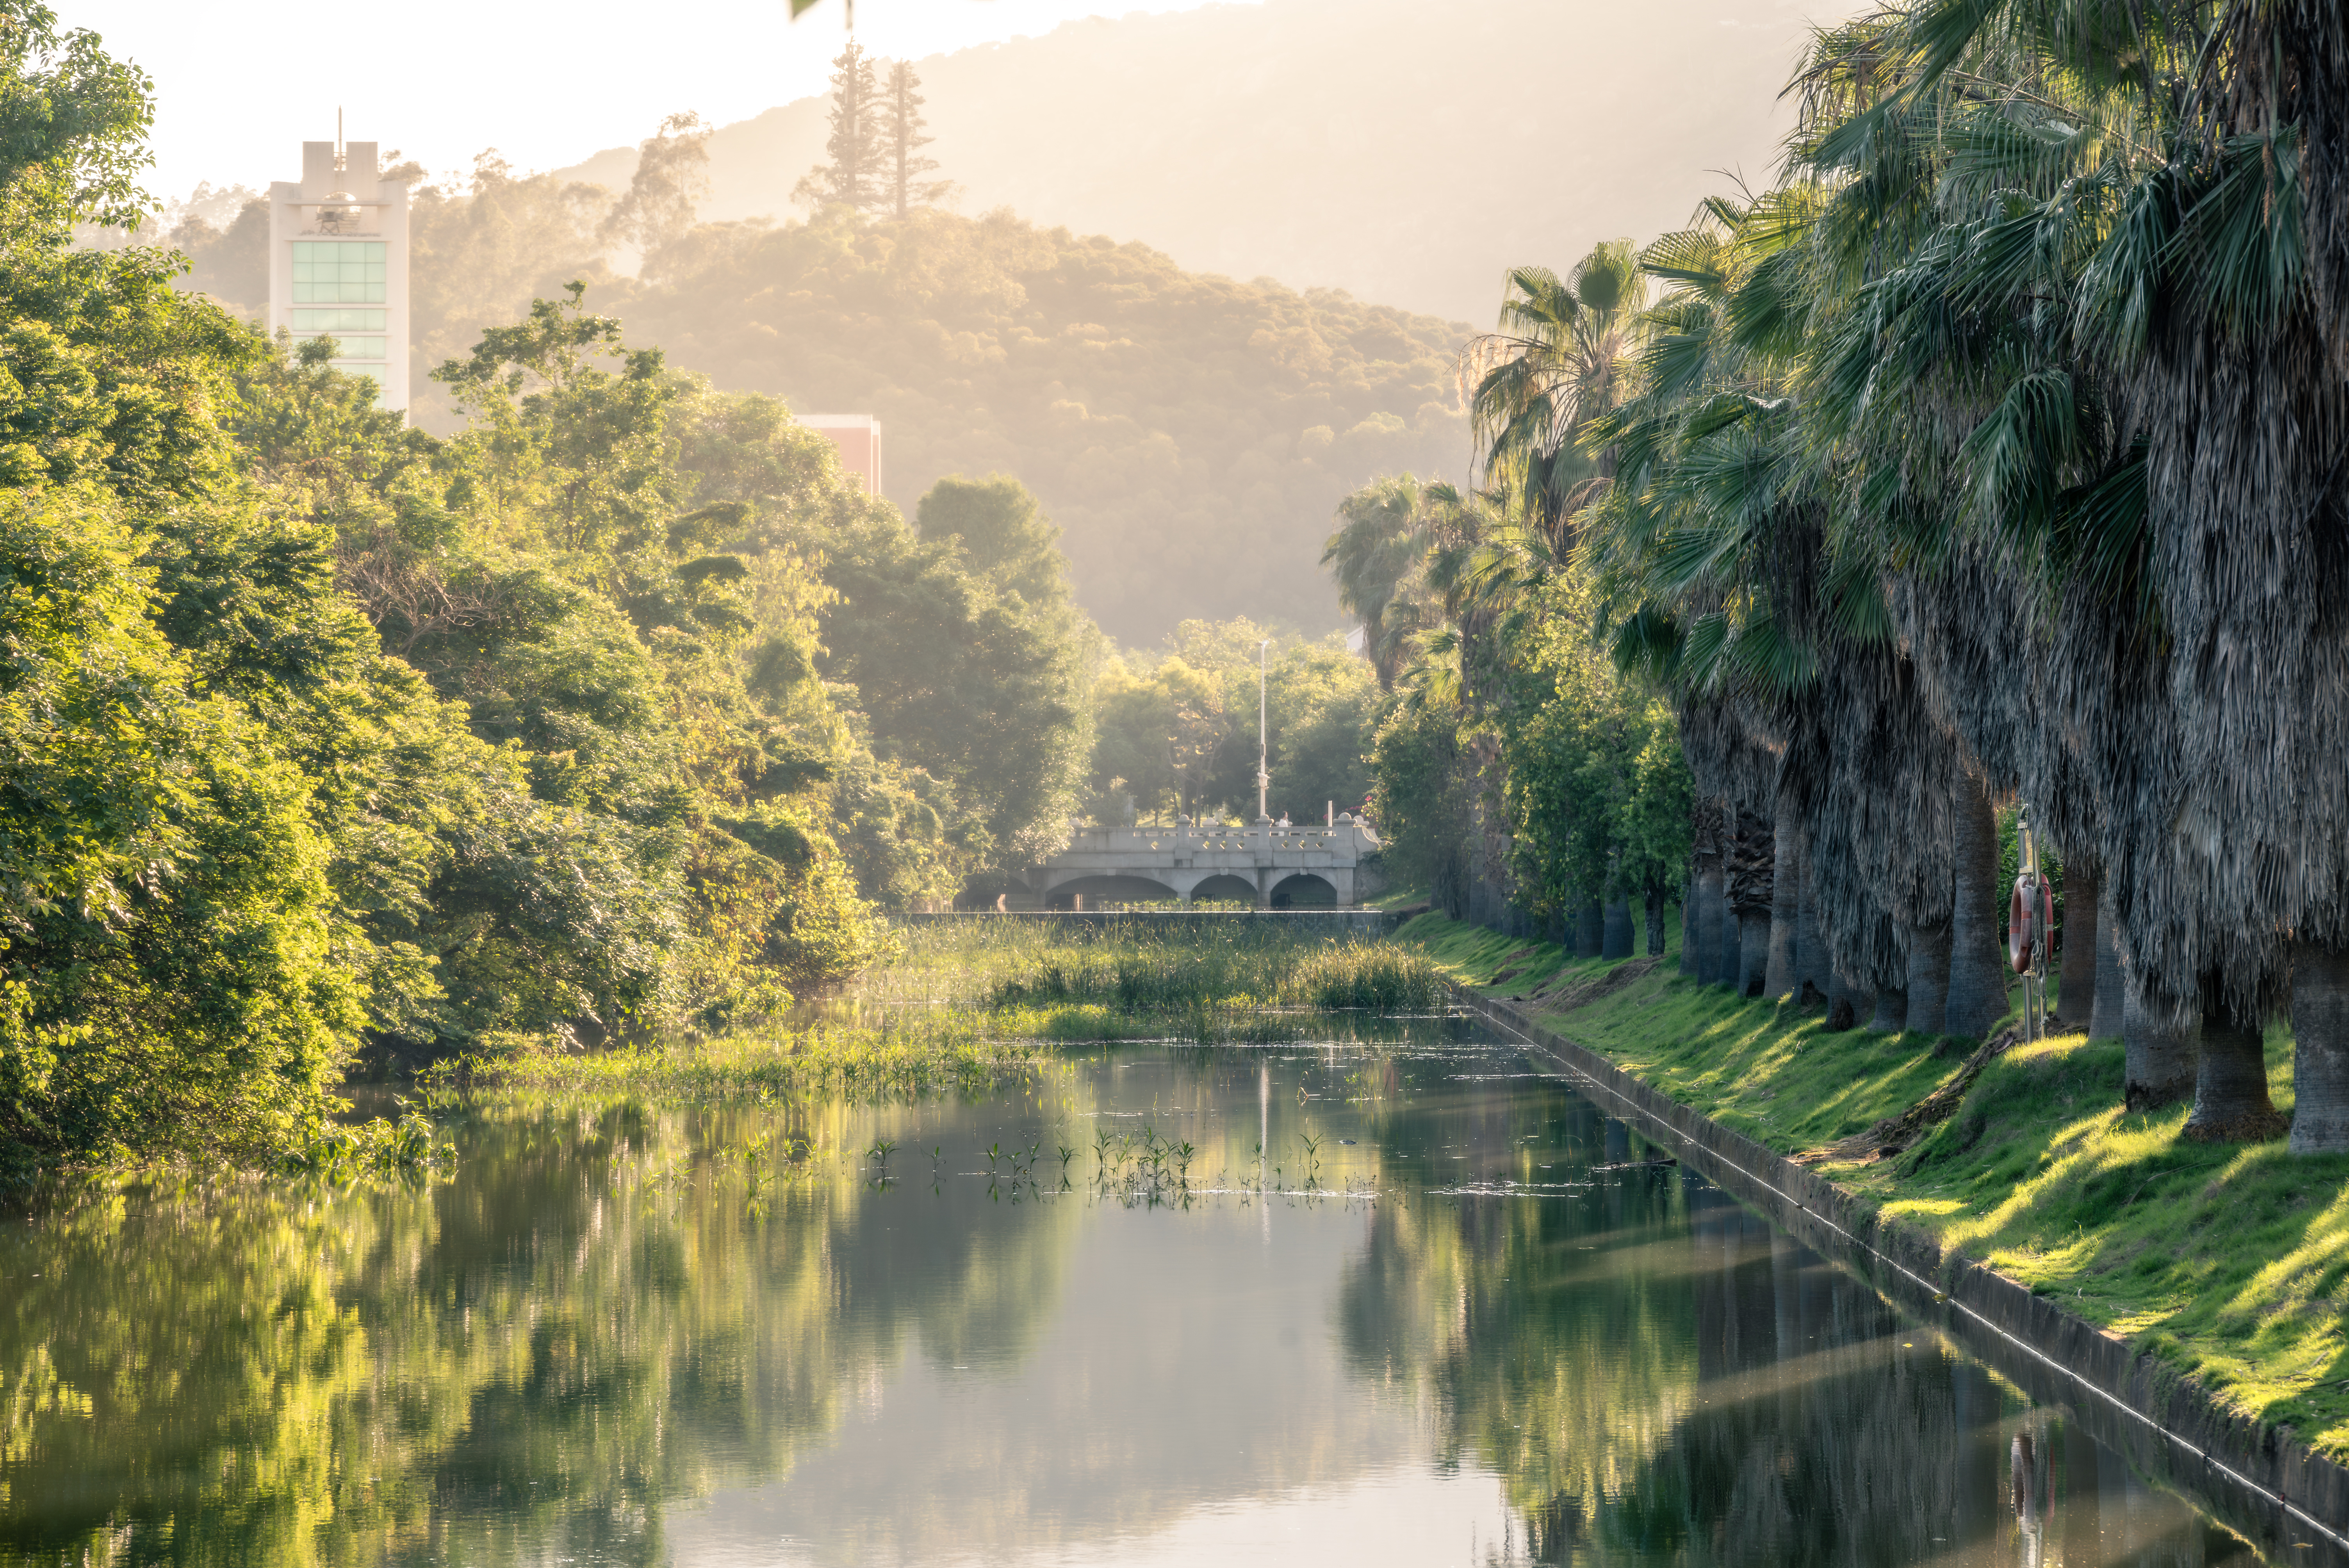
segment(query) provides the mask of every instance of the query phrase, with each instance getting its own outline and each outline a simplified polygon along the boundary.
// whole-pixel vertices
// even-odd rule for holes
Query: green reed
[[[1044,1060],[1044,1052],[1032,1042],[991,1037],[970,1015],[940,1012],[847,1026],[820,1024],[802,1029],[756,1032],[706,1041],[669,1041],[638,1047],[575,1054],[550,1050],[460,1058],[425,1075],[439,1083],[574,1091],[626,1089],[688,1099],[823,1089],[854,1096],[984,1087],[1028,1076]]]
[[[897,957],[864,976],[854,989],[857,1001],[880,1004],[928,1003],[999,1014],[1043,1010],[1075,1023],[1071,1012],[1095,1008],[1112,1016],[1166,1017],[1211,1011],[1296,1007],[1423,1012],[1441,1006],[1444,989],[1438,971],[1425,954],[1381,941],[1299,934],[1274,923],[1237,920],[1227,923],[1117,922],[1097,926],[1019,921],[971,921],[908,927]],[[1053,1029],[1055,1035],[1092,1031]]]

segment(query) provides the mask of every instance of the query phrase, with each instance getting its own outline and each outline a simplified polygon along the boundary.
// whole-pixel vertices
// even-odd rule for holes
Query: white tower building
[[[336,369],[375,378],[379,407],[405,410],[409,406],[409,312],[408,191],[405,183],[379,178],[377,142],[305,141],[302,180],[271,184],[269,328],[288,328],[297,340],[331,335],[337,343]]]

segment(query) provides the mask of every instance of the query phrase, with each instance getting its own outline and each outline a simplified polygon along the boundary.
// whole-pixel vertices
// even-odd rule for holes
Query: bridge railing
[[[1380,841],[1365,823],[1343,823],[1333,828],[1257,826],[1226,828],[1195,826],[1161,828],[1082,825],[1073,828],[1064,852],[1160,853],[1176,851],[1237,851],[1271,850],[1277,852],[1361,851],[1377,848]]]

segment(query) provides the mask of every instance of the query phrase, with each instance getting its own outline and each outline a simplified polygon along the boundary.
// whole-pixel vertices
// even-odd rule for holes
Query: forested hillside
[[[771,393],[802,410],[873,412],[885,422],[886,494],[905,511],[943,475],[1012,472],[1034,490],[1062,530],[1081,604],[1122,640],[1155,640],[1185,618],[1248,616],[1319,632],[1337,624],[1340,612],[1317,561],[1332,507],[1349,490],[1381,471],[1454,472],[1468,450],[1454,387],[1454,354],[1466,329],[1345,297],[1189,273],[1147,247],[1040,229],[1005,212],[977,220],[932,210],[899,222],[828,218],[784,226],[701,225],[661,252],[652,282],[612,278],[595,228],[615,198],[598,189],[515,177],[490,164],[469,191],[420,191],[415,223],[416,384],[480,335],[575,277],[591,280],[590,308],[620,317],[631,341],[660,343],[673,366],[708,375],[719,388]],[[235,303],[257,304],[262,277],[257,212],[223,233],[183,233],[197,263],[191,281]],[[419,421],[450,428],[445,392],[419,392]]]
[[[1812,21],[1835,11],[1781,0],[1654,0],[1635,9],[1506,0],[1435,6],[1415,0],[1257,0],[1089,17],[1033,36],[917,58],[941,176],[957,182],[966,213],[1008,206],[1039,223],[1143,242],[1192,270],[1345,288],[1358,296],[1444,317],[1487,322],[1503,270],[1529,257],[1579,254],[1599,238],[1675,228],[1727,169],[1757,179],[1772,163],[1793,105],[1780,96]],[[719,127],[711,140],[707,219],[783,218],[793,211],[792,184],[824,149],[825,99],[809,96]],[[636,149],[617,146],[556,171],[563,178],[624,189],[636,163]],[[1495,90],[1512,61],[1572,62],[1560,86]],[[1533,170],[1511,150],[1540,150]]]
[[[886,491],[905,507],[946,473],[1013,472],[1039,495],[1062,531],[1081,603],[1122,640],[1154,639],[1185,617],[1249,616],[1323,630],[1339,617],[1318,558],[1335,502],[1367,476],[1402,467],[1446,472],[1465,459],[1465,423],[1454,410],[1453,356],[1464,329],[1331,294],[1189,274],[1148,248],[1035,227],[1006,212],[977,220],[929,211],[902,222],[853,222],[841,215],[774,230],[706,224],[657,256],[658,283],[619,287],[605,302],[638,335],[722,387],[775,393],[802,409],[872,411],[885,423]]]

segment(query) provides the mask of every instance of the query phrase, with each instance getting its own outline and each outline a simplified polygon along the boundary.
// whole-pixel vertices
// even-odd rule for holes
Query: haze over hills
[[[701,230],[669,247],[656,278],[621,277],[604,214],[631,182],[633,147],[541,176],[495,174],[419,188],[416,213],[415,418],[430,429],[455,428],[429,370],[577,277],[592,281],[587,308],[622,316],[628,339],[728,389],[774,393],[800,409],[876,413],[887,427],[886,494],[905,511],[941,476],[1007,471],[1031,486],[1064,531],[1081,601],[1118,638],[1152,641],[1185,618],[1244,615],[1319,633],[1341,619],[1319,554],[1339,498],[1381,472],[1465,479],[1469,448],[1451,359],[1475,325],[1492,322],[1508,265],[1570,266],[1599,239],[1645,239],[1681,226],[1726,164],[1764,178],[1787,112],[1776,95],[1802,32],[1790,0],[1661,0],[1635,13],[1517,0],[1446,6],[1413,0],[1265,0],[1087,22],[918,62],[940,173],[961,183],[957,209],[848,234],[792,208],[790,191],[823,155],[827,99],[802,98],[711,135]],[[257,308],[265,263],[257,215],[199,256],[191,284]]]
[[[1482,325],[1493,319],[1504,268],[1533,262],[1563,267],[1599,240],[1675,230],[1729,169],[1763,181],[1791,115],[1779,98],[1811,12],[1795,0],[1663,0],[1634,8],[1527,1],[1431,5],[1421,0],[1266,0],[1068,24],[1046,35],[918,60],[942,174],[959,182],[963,212],[1009,206],[1037,223],[1145,242],[1188,269],[1346,290],[1367,301]],[[823,155],[825,100],[811,97],[719,129],[711,140],[709,220],[791,215],[791,188]],[[636,151],[604,151],[558,174],[625,190]]]
[[[709,224],[661,252],[659,283],[622,281],[590,295],[590,306],[621,316],[632,343],[661,345],[671,364],[709,376],[723,389],[781,395],[797,409],[874,412],[885,421],[885,493],[906,513],[939,478],[1004,471],[1030,485],[1062,530],[1080,602],[1122,641],[1154,641],[1186,618],[1251,617],[1318,634],[1341,624],[1334,590],[1319,559],[1337,503],[1350,490],[1383,472],[1464,478],[1469,436],[1454,391],[1454,356],[1464,327],[1325,292],[1187,273],[1146,246],[1039,228],[1002,211],[982,219],[927,211],[901,222],[825,220],[771,228]]]

